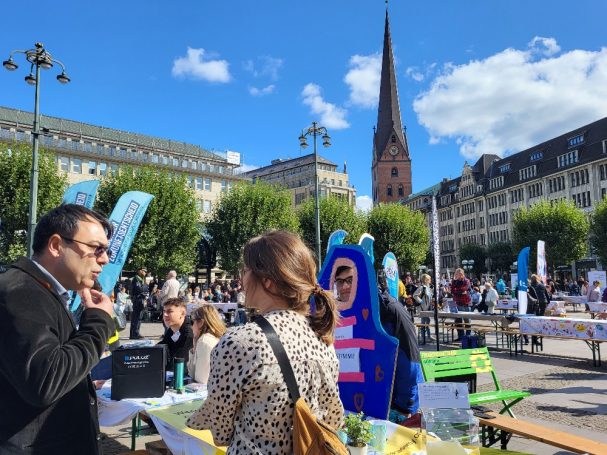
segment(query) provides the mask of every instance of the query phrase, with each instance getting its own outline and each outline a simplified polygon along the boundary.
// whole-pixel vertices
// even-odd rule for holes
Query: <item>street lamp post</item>
[[[469,272],[473,270],[475,261],[471,259],[469,260],[462,260],[462,265],[464,270],[469,273]]]
[[[299,138],[300,146],[305,149],[308,145],[306,141],[307,136],[313,136],[314,165],[315,193],[315,216],[316,238],[316,252],[319,272],[322,264],[321,257],[320,215],[319,202],[319,189],[318,166],[318,158],[316,142],[317,136],[322,136],[324,148],[331,146],[330,137],[325,127],[319,126],[317,122],[312,122],[312,125],[302,132]]]
[[[31,64],[29,75],[24,78],[27,83],[31,85],[35,85],[35,101],[33,131],[32,161],[30,185],[30,202],[28,220],[27,240],[28,256],[31,258],[33,251],[33,236],[36,225],[37,213],[38,171],[38,154],[40,127],[39,98],[41,69],[48,69],[52,68],[54,63],[58,64],[61,68],[62,72],[57,76],[57,80],[63,84],[70,82],[70,79],[65,72],[65,67],[62,62],[52,57],[50,53],[45,49],[42,43],[35,43],[35,48],[27,50],[15,50],[10,53],[8,60],[3,61],[3,67],[12,72],[19,67],[13,60],[13,54],[24,54],[27,61]]]

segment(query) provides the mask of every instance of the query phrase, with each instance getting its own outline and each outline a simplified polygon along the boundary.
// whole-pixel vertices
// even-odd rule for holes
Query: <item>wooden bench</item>
[[[495,418],[491,419],[478,418],[482,428],[482,440],[483,446],[490,446],[497,442],[501,443],[501,449],[505,450],[512,434],[518,435],[526,438],[534,440],[579,454],[602,455],[607,454],[607,444],[599,442],[575,435],[548,428],[541,425],[518,419],[514,419],[510,417],[492,412],[488,412]]]
[[[507,412],[511,417],[515,417],[511,409],[512,406],[531,394],[527,392],[512,390],[502,389],[493,367],[489,353],[486,347],[481,348],[430,352],[420,352],[422,370],[426,381],[486,373],[490,373],[495,387],[495,391],[477,392],[473,389],[469,396],[470,405],[478,405],[502,401],[503,405],[500,414]]]

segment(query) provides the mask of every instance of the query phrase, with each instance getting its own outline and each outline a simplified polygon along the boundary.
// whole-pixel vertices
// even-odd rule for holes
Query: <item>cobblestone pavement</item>
[[[544,353],[510,357],[507,352],[492,351],[491,355],[502,388],[506,388],[529,391],[533,394],[513,407],[517,417],[536,422],[556,429],[607,442],[607,358],[599,368],[592,365],[590,351],[582,341],[565,341],[544,339]],[[102,431],[106,436],[103,442],[105,455],[113,455],[127,452],[130,448],[130,423],[109,428],[103,426]],[[571,453],[521,438],[513,437],[509,445],[510,450],[519,450],[538,455],[563,455]],[[162,325],[158,323],[143,323],[141,333],[148,338],[159,339],[162,333]],[[136,449],[145,449],[145,443],[162,439],[156,434],[148,434],[136,439]],[[478,390],[487,390],[491,388],[489,374],[489,379],[482,380],[479,376]],[[128,337],[128,327],[121,334]],[[422,349],[436,349],[426,344]],[[571,317],[587,317],[581,313]],[[456,348],[453,344],[441,348]],[[487,343],[491,346],[492,340],[488,338]]]

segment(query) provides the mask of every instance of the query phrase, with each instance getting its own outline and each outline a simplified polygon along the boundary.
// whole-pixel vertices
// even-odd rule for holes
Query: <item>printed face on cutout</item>
[[[338,303],[338,307],[340,311],[346,310],[352,307],[353,302],[356,296],[356,292],[358,283],[358,273],[355,264],[350,260],[346,258],[340,258],[335,261],[331,278],[331,286],[334,290],[337,296]]]

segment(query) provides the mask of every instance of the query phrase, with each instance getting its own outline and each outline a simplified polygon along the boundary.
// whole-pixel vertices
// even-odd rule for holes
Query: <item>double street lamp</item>
[[[306,141],[307,136],[313,136],[314,166],[314,170],[315,188],[314,192],[315,196],[315,214],[316,236],[316,251],[319,273],[322,264],[321,257],[320,215],[319,204],[319,189],[318,166],[318,158],[316,140],[317,136],[321,136],[323,141],[323,146],[328,147],[331,145],[330,140],[331,139],[325,127],[319,126],[317,122],[312,122],[312,125],[302,132],[299,138],[300,146],[305,149],[308,145]]]
[[[473,270],[475,261],[471,259],[469,260],[462,260],[462,266],[464,270],[468,273]]]
[[[33,132],[32,163],[30,185],[30,203],[28,221],[27,239],[28,257],[32,257],[33,236],[36,224],[37,214],[38,172],[38,151],[40,128],[39,97],[41,69],[51,69],[55,63],[61,67],[61,74],[57,75],[57,79],[60,83],[65,84],[70,82],[70,78],[66,75],[64,63],[52,57],[50,53],[45,49],[42,43],[35,43],[35,48],[27,50],[15,50],[10,53],[8,60],[3,61],[3,65],[7,70],[12,71],[16,70],[18,66],[13,59],[13,55],[18,54],[24,54],[26,59],[30,64],[30,74],[24,78],[27,83],[35,86],[35,102]]]

